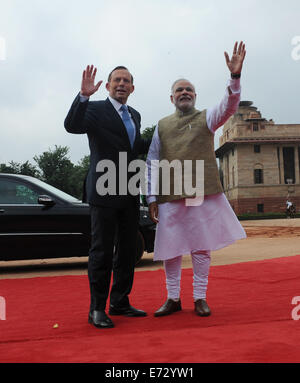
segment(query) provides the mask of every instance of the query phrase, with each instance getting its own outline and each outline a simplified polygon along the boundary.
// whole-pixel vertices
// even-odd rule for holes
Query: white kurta
[[[227,246],[240,239],[246,238],[246,234],[231,207],[223,192],[215,195],[205,196],[203,203],[197,206],[186,206],[185,199],[159,204],[159,221],[157,225],[154,252],[154,260],[167,260],[182,255],[189,254],[193,251],[198,250],[210,250],[214,251]],[[231,96],[227,88],[225,94],[220,104],[207,110],[206,118],[208,127],[213,133],[226,122],[229,117],[235,113],[238,107],[240,99],[240,81],[231,79],[228,85],[232,92]],[[159,160],[160,156],[160,140],[158,132],[158,127],[156,127],[147,158],[147,165],[149,168],[152,160]],[[148,183],[148,203],[155,201],[156,197],[150,195],[151,185],[151,181],[149,178]]]

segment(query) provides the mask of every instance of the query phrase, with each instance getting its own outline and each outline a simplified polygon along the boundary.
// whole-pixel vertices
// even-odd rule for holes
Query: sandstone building
[[[223,127],[223,134],[220,138],[219,147],[216,151],[216,156],[219,160],[221,178],[225,193],[236,214],[266,212],[284,212],[286,207],[286,201],[288,197],[295,205],[298,213],[300,206],[300,124],[275,124],[273,120],[265,120],[251,101],[242,101],[235,115],[230,118]]]

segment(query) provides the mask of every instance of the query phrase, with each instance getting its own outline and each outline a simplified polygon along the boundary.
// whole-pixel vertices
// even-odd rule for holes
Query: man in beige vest
[[[235,241],[247,237],[223,192],[219,176],[214,150],[214,134],[217,128],[221,127],[232,114],[236,113],[240,100],[240,80],[242,68],[246,52],[244,42],[234,44],[232,58],[225,52],[226,63],[231,75],[227,89],[221,103],[212,108],[200,111],[195,108],[196,94],[194,85],[186,79],[180,79],[174,82],[171,91],[171,101],[176,108],[175,113],[160,120],[155,130],[147,158],[147,164],[148,170],[152,168],[154,163],[165,161],[170,163],[175,160],[180,164],[180,168],[183,173],[188,159],[192,164],[191,178],[195,186],[197,173],[194,167],[198,160],[204,160],[204,176],[203,195],[194,194],[187,194],[181,183],[181,193],[175,190],[178,185],[178,180],[175,176],[175,171],[170,173],[170,193],[163,193],[161,185],[165,181],[160,172],[155,178],[152,172],[148,180],[148,193],[147,197],[151,219],[157,223],[157,227],[154,252],[154,260],[163,260],[166,276],[166,283],[168,296],[166,302],[154,313],[157,317],[171,314],[182,309],[180,297],[181,263],[183,254],[191,254],[193,267],[193,295],[195,311],[198,316],[210,316],[211,311],[206,301],[206,295],[210,262],[210,252],[229,245]],[[157,194],[152,192],[158,190]]]

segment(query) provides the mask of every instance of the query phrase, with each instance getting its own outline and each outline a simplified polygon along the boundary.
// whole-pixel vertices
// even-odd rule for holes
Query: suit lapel
[[[114,107],[110,101],[108,97],[106,100],[106,109],[111,121],[111,128],[117,132],[115,133],[121,134],[122,137],[126,143],[126,145],[129,150],[133,150],[135,147],[140,137],[140,125],[138,120],[136,114],[132,108],[128,106],[128,109],[131,115],[135,125],[136,132],[134,144],[132,149],[131,147],[129,139],[126,128],[119,114]]]
[[[106,110],[109,118],[111,122],[111,129],[113,130],[122,137],[124,142],[128,148],[129,149],[131,149],[131,147],[129,139],[126,128],[119,114],[114,107],[108,98],[106,100]]]

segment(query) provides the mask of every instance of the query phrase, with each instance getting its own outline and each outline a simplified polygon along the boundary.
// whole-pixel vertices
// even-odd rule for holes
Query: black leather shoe
[[[207,316],[211,315],[211,311],[208,305],[207,304],[205,299],[198,299],[198,300],[194,302],[195,307],[195,311],[197,315],[202,316]]]
[[[110,305],[109,312],[110,315],[122,315],[130,317],[142,317],[147,316],[147,313],[145,311],[139,310],[135,308],[130,305],[125,307],[116,307],[112,305]]]
[[[180,311],[182,310],[181,303],[181,301],[175,301],[172,299],[167,299],[167,300],[154,314],[155,317],[157,317],[169,315],[175,312]]]
[[[98,310],[93,310],[93,311],[89,313],[89,315],[88,322],[94,325],[95,327],[100,328],[110,328],[114,327],[114,325],[110,318],[107,316],[104,310],[96,311]]]

